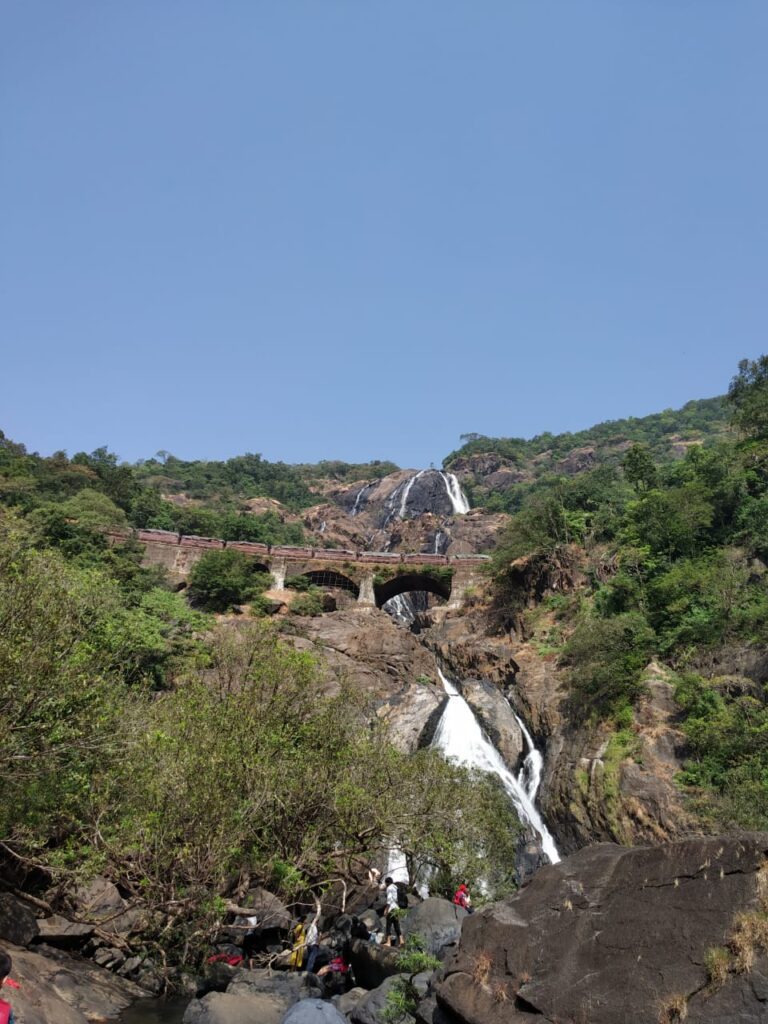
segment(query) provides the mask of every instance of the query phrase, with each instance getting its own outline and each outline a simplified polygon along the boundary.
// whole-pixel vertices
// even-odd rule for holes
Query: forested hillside
[[[558,476],[571,476],[606,465],[616,467],[631,444],[644,444],[655,462],[664,463],[682,457],[691,445],[713,445],[730,434],[727,402],[721,397],[688,402],[681,410],[670,410],[640,418],[631,418],[603,422],[583,431],[556,435],[544,433],[529,440],[518,438],[493,438],[475,434],[462,435],[463,445],[444,459],[445,467],[461,473],[462,482],[471,494],[474,505],[481,505],[495,511],[514,511],[519,508],[526,493],[537,484]]]
[[[728,392],[728,403],[736,434],[729,438],[720,428],[720,416],[704,419],[722,435],[690,448],[684,458],[673,461],[659,458],[659,444],[634,444],[624,453],[621,465],[604,465],[573,478],[543,479],[521,496],[521,509],[514,515],[495,555],[497,599],[509,615],[514,614],[516,559],[535,557],[557,561],[570,552],[582,552],[588,584],[574,594],[547,598],[550,620],[547,648],[569,669],[573,714],[584,721],[611,721],[625,752],[632,749],[633,708],[644,693],[643,671],[653,657],[670,667],[675,675],[680,727],[687,741],[687,765],[680,782],[697,798],[699,810],[718,824],[768,828],[768,709],[764,652],[768,639],[768,356],[753,363],[742,362]]]

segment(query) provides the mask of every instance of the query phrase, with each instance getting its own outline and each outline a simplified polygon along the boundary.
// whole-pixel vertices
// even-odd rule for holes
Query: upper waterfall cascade
[[[463,491],[455,474],[441,471],[439,472],[445,483],[446,489],[455,514],[466,514],[470,509],[469,503]]]
[[[534,800],[540,782],[543,759],[535,747],[528,731],[518,717],[528,750],[524,764],[517,778],[506,766],[500,754],[484,734],[470,707],[458,691],[438,668],[443,687],[449,698],[436,730],[432,745],[442,751],[445,756],[469,767],[496,774],[511,800],[522,822],[530,826],[540,838],[543,851],[551,863],[557,863],[560,859],[554,840],[535,805]]]

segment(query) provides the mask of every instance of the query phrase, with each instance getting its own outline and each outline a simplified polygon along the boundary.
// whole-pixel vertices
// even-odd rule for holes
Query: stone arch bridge
[[[192,566],[209,550],[223,549],[239,551],[251,557],[273,577],[273,588],[279,591],[285,589],[285,580],[291,576],[302,575],[321,587],[350,591],[361,605],[379,607],[395,596],[410,591],[427,591],[447,601],[449,607],[460,607],[467,591],[480,582],[482,571],[489,561],[489,555],[452,555],[358,551],[344,549],[280,546],[241,541],[225,541],[214,538],[183,535],[170,531],[145,529],[128,532],[109,532],[108,539],[114,544],[133,539],[145,547],[142,564],[162,566],[174,582],[184,586]]]

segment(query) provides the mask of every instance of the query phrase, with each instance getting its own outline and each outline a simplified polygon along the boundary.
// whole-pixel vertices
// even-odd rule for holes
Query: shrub
[[[235,605],[244,603],[254,598],[270,585],[271,577],[257,570],[257,563],[241,552],[225,549],[208,551],[192,568],[188,592],[191,601],[203,609],[214,612],[225,612]]]

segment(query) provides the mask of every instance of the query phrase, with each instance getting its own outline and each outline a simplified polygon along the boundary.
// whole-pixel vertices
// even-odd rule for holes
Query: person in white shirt
[[[386,905],[385,909],[386,925],[386,940],[384,945],[391,946],[391,942],[390,931],[392,930],[397,940],[397,945],[402,945],[402,938],[399,918],[400,914],[400,909],[398,903],[398,892],[397,887],[392,878],[388,876],[385,880],[386,890]]]
[[[308,953],[308,957],[305,969],[307,973],[312,973],[319,949],[319,934],[317,926],[317,917],[314,917],[308,926],[306,934],[305,941]]]

